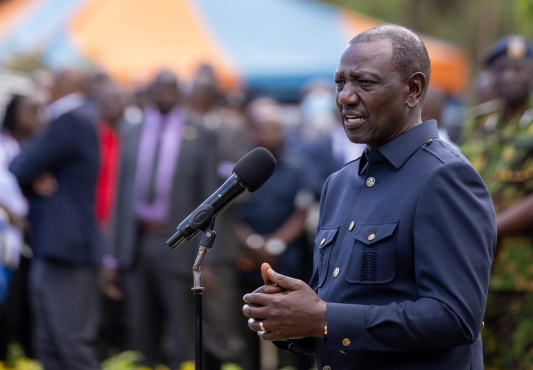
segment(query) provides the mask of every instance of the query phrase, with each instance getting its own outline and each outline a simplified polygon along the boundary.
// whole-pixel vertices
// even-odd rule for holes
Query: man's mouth
[[[345,115],[345,118],[346,122],[351,123],[358,123],[364,120],[365,119],[361,116],[351,115]]]
[[[362,115],[358,114],[357,114],[348,113],[343,115],[344,117],[344,121],[346,128],[354,128],[358,126],[365,121],[365,119]]]

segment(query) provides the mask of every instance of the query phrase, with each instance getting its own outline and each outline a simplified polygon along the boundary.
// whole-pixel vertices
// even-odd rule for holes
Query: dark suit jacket
[[[167,233],[169,238],[175,232],[178,225],[185,218],[210,195],[216,190],[218,183],[216,172],[216,137],[202,127],[186,122],[183,131],[183,136],[172,186],[170,217]],[[137,255],[139,230],[138,223],[134,208],[134,188],[139,142],[142,131],[143,125],[128,125],[123,128],[122,134],[120,178],[119,182],[111,237],[108,252],[117,257],[121,269],[129,269],[134,265]],[[188,274],[192,274],[192,266],[198,250],[196,238],[194,242],[187,242],[182,245],[171,255],[175,260],[176,272]],[[169,248],[164,244],[160,248]]]
[[[102,249],[95,217],[95,191],[100,162],[100,151],[96,125],[96,112],[88,106],[84,105],[60,116],[51,122],[45,133],[30,144],[12,163],[10,168],[23,188],[29,190],[30,211],[29,218],[32,225],[33,247],[36,257],[61,261],[66,263],[84,265],[101,265]],[[57,192],[50,197],[41,197],[31,192],[31,184],[44,170],[54,174],[58,184]]]
[[[496,239],[495,213],[490,196],[482,180],[465,157],[439,139],[435,120],[420,125],[344,167],[329,178],[324,187],[321,202],[321,213],[315,245],[314,272],[310,285],[327,304],[328,338],[296,341],[291,348],[296,351],[316,352],[318,369],[329,365],[331,369],[458,370],[483,370],[483,364],[480,332],[486,303],[491,265]]]

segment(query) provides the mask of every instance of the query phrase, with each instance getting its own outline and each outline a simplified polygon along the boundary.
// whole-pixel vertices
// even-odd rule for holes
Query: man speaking
[[[421,112],[431,73],[430,61],[424,44],[414,33],[400,26],[383,25],[357,35],[344,51],[335,75],[336,101],[348,138],[355,143],[364,143],[368,146],[361,158],[349,163],[328,178],[323,188],[320,207],[320,216],[314,254],[314,272],[309,284],[274,272],[267,263],[261,266],[265,285],[245,296],[244,314],[249,317],[248,324],[259,336],[295,353],[315,353],[318,369],[479,370],[483,369],[481,332],[496,236],[495,215],[491,198],[482,180],[464,156],[439,139],[436,121],[421,122]]]

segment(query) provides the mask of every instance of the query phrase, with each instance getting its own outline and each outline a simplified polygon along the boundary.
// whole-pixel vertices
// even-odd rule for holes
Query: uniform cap
[[[505,56],[509,59],[516,59],[533,58],[533,44],[523,36],[519,35],[510,35],[502,38],[489,48],[482,61],[484,66],[489,66],[497,59],[502,56]]]

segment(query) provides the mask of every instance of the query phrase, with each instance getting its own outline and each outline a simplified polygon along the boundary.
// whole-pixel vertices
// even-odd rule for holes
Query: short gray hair
[[[422,98],[425,96],[431,76],[431,66],[429,56],[425,46],[421,39],[412,31],[402,26],[391,24],[385,24],[373,28],[356,35],[349,43],[354,44],[379,41],[384,40],[390,40],[393,48],[392,57],[392,61],[403,81],[416,72],[420,72],[425,75],[427,83]]]

